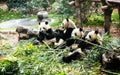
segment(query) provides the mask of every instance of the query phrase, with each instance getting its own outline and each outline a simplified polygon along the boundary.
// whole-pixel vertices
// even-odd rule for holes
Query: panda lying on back
[[[99,31],[98,30],[94,31],[87,32],[87,34],[82,38],[82,40],[79,39],[68,39],[65,44],[66,46],[70,47],[75,44],[78,46],[76,48],[72,48],[71,54],[67,55],[69,56],[63,57],[63,61],[67,63],[72,62],[70,61],[77,59],[78,57],[79,59],[81,55],[85,55],[83,51],[86,49],[90,49],[93,45],[89,43],[85,42],[86,41],[99,45],[103,44],[102,43],[102,36],[101,36]],[[84,40],[85,41],[81,41],[83,40]]]

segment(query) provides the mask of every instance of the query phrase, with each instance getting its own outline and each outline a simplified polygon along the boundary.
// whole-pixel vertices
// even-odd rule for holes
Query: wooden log
[[[37,37],[38,35],[38,31],[36,31],[31,28],[27,27],[20,26],[16,28],[16,32],[19,34],[18,38],[21,39],[28,39],[33,37]]]
[[[120,0],[107,0],[108,2],[113,3],[120,4]]]

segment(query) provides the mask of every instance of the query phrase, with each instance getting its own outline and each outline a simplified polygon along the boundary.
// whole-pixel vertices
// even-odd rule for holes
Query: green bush
[[[21,18],[23,17],[22,14],[15,12],[9,11],[5,11],[1,9],[0,10],[0,22],[2,22],[8,20]]]
[[[19,69],[18,64],[16,60],[13,61],[14,58],[10,56],[8,58],[4,57],[6,58],[0,61],[0,74],[3,75],[13,75],[18,74]],[[11,59],[10,60],[10,58],[11,58]]]
[[[96,13],[98,14],[93,13],[88,19],[88,20],[83,22],[84,25],[87,26],[103,26],[104,20],[103,15]]]

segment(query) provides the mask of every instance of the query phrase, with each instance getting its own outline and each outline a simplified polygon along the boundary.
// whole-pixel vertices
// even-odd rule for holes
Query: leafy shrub
[[[26,56],[30,55],[37,50],[37,48],[31,44],[29,42],[28,44],[22,45],[20,46],[22,47],[18,47],[13,55],[16,56]]]
[[[103,26],[104,20],[103,15],[102,15],[98,13],[96,15],[95,13],[93,14],[89,17],[87,22],[85,21],[83,22],[85,26]]]
[[[13,61],[14,58],[10,56],[8,58],[4,57],[6,58],[0,61],[0,74],[5,75],[13,75],[18,73],[19,69],[18,64],[16,60]],[[10,58],[11,58],[11,59],[10,60]]]

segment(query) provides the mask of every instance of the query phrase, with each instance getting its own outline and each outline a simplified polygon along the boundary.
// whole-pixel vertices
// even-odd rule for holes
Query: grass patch
[[[9,11],[5,11],[1,9],[0,10],[0,22],[1,22],[13,19],[23,18],[23,15],[20,13]]]

